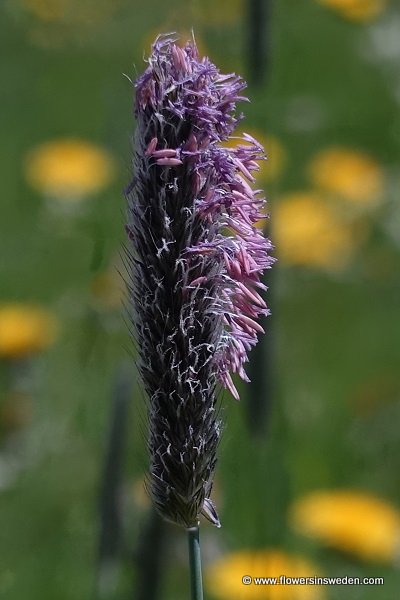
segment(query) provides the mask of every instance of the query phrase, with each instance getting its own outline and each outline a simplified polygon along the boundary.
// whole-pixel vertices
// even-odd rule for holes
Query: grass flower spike
[[[210,497],[221,427],[216,408],[217,387],[220,383],[239,399],[231,374],[236,373],[247,381],[244,367],[248,353],[262,329],[256,318],[269,312],[259,292],[266,287],[260,282],[260,274],[274,262],[268,253],[272,245],[254,225],[262,216],[264,201],[260,191],[251,188],[264,149],[250,136],[244,134],[234,149],[222,146],[233,132],[239,120],[235,113],[236,102],[242,100],[243,80],[235,75],[222,75],[207,57],[200,60],[194,40],[181,49],[171,36],[161,36],[154,43],[146,71],[136,82],[135,118],[137,123],[133,161],[134,177],[126,192],[128,203],[128,256],[132,279],[130,287],[133,326],[139,354],[139,369],[149,401],[150,424],[149,445],[151,460],[149,488],[156,507],[165,519],[189,528],[196,527],[201,512],[218,526],[219,521]]]

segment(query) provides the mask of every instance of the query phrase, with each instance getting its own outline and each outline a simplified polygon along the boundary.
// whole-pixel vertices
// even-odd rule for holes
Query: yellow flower
[[[60,139],[40,145],[31,151],[26,158],[25,166],[26,178],[33,187],[46,195],[61,198],[74,198],[78,199],[97,192],[110,183],[115,171],[115,164],[108,152],[87,141],[75,139]]]
[[[394,507],[383,500],[360,491],[341,490],[315,492],[295,502],[291,510],[290,519],[294,528],[301,533],[313,537],[334,548],[354,554],[361,558],[379,561],[393,561],[400,548],[400,512]]]
[[[382,198],[384,186],[384,179],[382,170],[374,160],[364,153],[349,149],[338,147],[333,147],[325,150],[316,155],[310,165],[309,170],[311,179],[315,186],[338,195],[344,199],[356,203],[363,203],[374,204],[379,202]]]
[[[0,307],[0,357],[13,358],[20,358],[35,353],[44,349],[51,345],[54,341],[56,336],[57,326],[55,317],[49,312],[43,309],[29,305],[19,304],[7,304]]]
[[[387,0],[317,0],[322,4],[331,8],[343,17],[358,22],[368,21],[375,18],[386,8]]]
[[[344,266],[350,257],[355,243],[354,236],[348,226],[340,221],[336,213],[324,199],[316,193],[296,192],[287,195],[277,200],[272,212],[273,238],[276,249],[275,254],[283,263],[296,265],[313,266],[332,270],[339,269]]]
[[[262,551],[243,551],[230,554],[215,562],[205,570],[205,583],[210,593],[219,600],[245,600],[249,599],[272,600],[318,600],[324,597],[321,587],[316,585],[257,585],[253,583],[245,586],[242,581],[243,576],[258,577],[274,577],[278,579],[282,575],[289,577],[313,577],[317,575],[317,570],[315,566],[301,557],[289,555],[279,550],[269,549]]]

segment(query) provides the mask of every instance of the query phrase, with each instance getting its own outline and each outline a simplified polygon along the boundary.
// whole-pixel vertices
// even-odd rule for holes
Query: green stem
[[[188,535],[189,561],[190,569],[191,591],[191,596],[192,600],[203,600],[202,572],[201,563],[201,556],[199,534],[199,525],[187,529]]]

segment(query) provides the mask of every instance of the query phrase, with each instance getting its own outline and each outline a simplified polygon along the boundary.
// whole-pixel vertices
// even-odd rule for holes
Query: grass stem
[[[201,563],[201,555],[199,533],[199,525],[187,529],[188,537],[189,561],[190,570],[191,590],[191,596],[192,600],[203,600],[202,570]]]

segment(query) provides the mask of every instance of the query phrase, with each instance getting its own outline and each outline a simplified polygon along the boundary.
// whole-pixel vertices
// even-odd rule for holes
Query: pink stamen
[[[254,182],[256,180],[255,179],[248,169],[245,166],[239,159],[235,158],[234,157],[234,162],[237,167],[242,173],[250,182]]]
[[[182,165],[183,163],[180,159],[172,158],[161,158],[156,161],[156,164],[160,166],[170,166],[170,167]]]
[[[251,199],[243,194],[236,190],[233,190],[232,192],[235,197],[241,200],[242,200],[248,204],[251,202]]]
[[[158,141],[157,137],[153,137],[146,149],[145,154],[147,156],[152,155],[155,150],[157,146]]]
[[[188,69],[188,65],[185,52],[182,49],[175,45],[173,45],[172,48],[172,56],[175,68],[179,71],[180,70],[186,70]]]
[[[228,388],[235,400],[239,401],[240,399],[239,394],[235,386],[229,373],[226,373],[224,379],[227,388]]]
[[[236,318],[236,322],[242,323],[246,325],[252,329],[261,333],[265,333],[265,332],[261,325],[249,317],[248,317],[244,315],[240,315],[240,316]]]
[[[250,266],[247,252],[246,251],[244,248],[240,248],[239,255],[239,256],[242,260],[243,265],[245,270],[245,272],[248,276],[250,273]]]
[[[259,294],[253,290],[251,290],[242,283],[243,282],[238,281],[236,285],[238,286],[238,287],[249,300],[251,300],[256,304],[261,307],[266,307],[266,305],[264,301]]]
[[[253,223],[250,218],[248,214],[244,212],[242,208],[240,206],[236,206],[236,209],[245,221],[251,226],[253,225]]]
[[[152,152],[152,156],[157,159],[162,158],[175,158],[177,154],[177,150],[171,149],[166,148],[166,149],[159,150]]]
[[[238,175],[237,180],[238,182],[245,191],[247,195],[251,198],[253,198],[255,193],[250,186],[243,177],[239,176]]]
[[[208,280],[206,276],[202,276],[197,278],[191,282],[189,287],[201,284]]]

